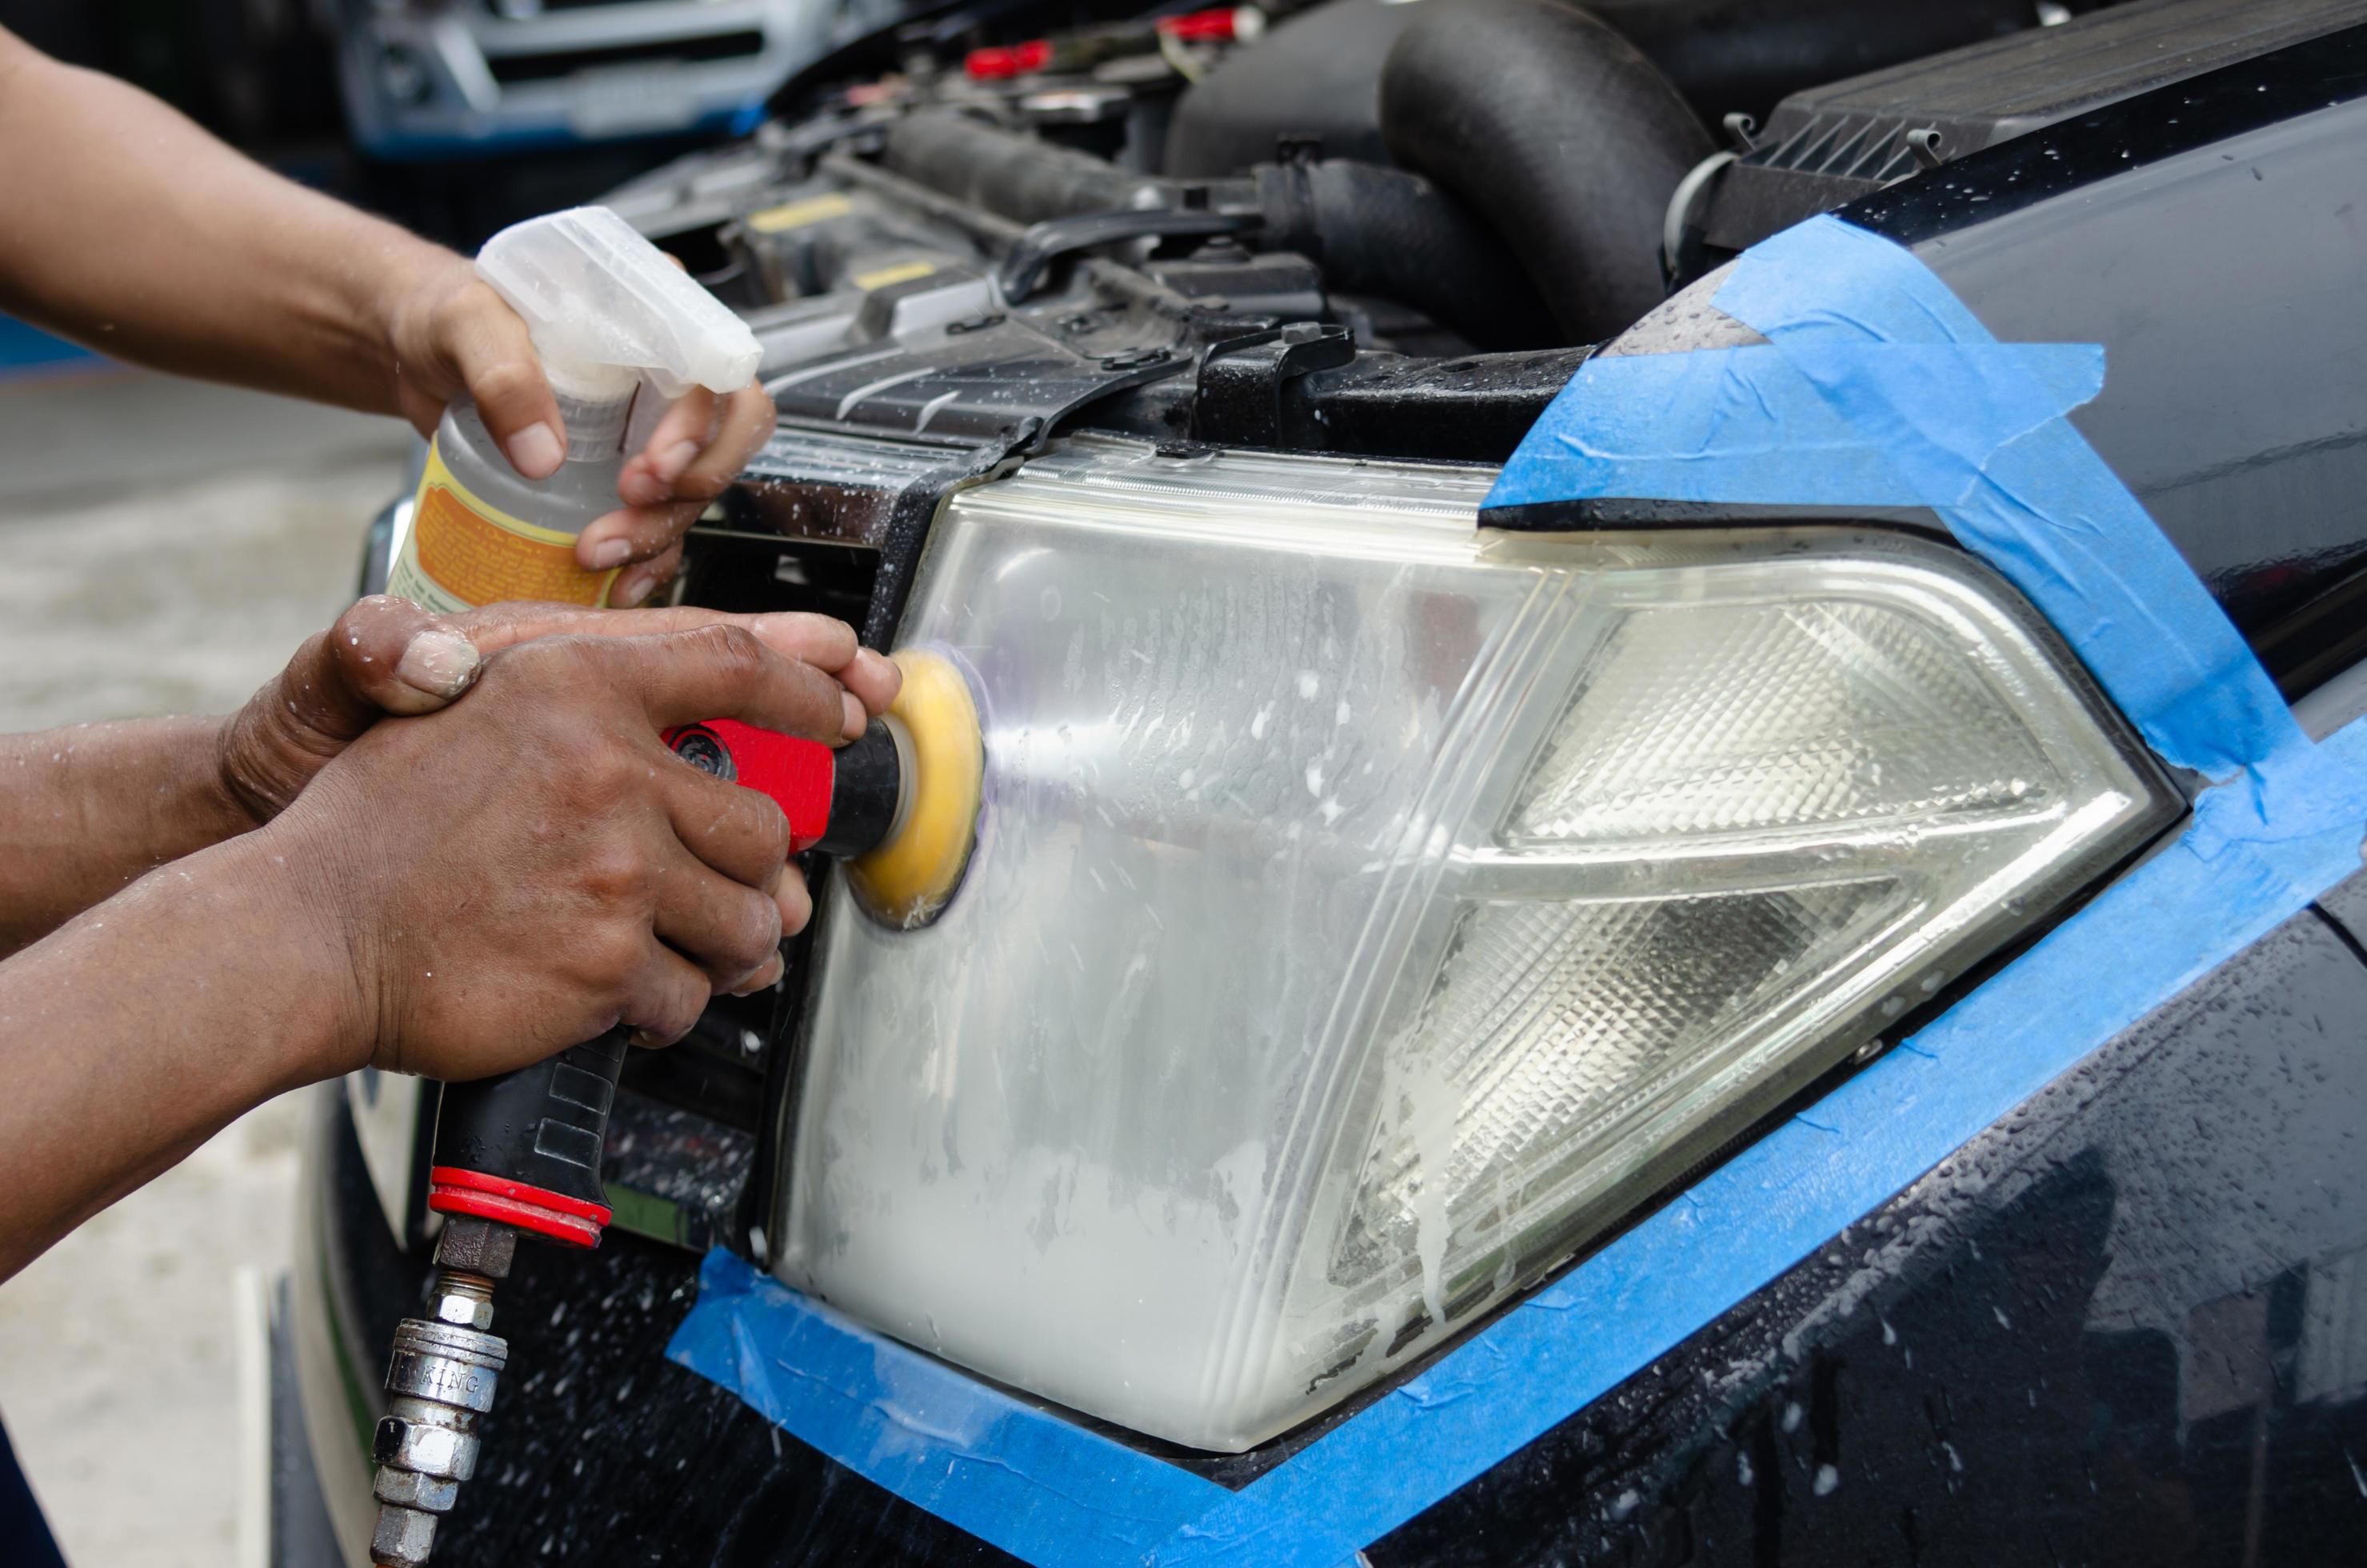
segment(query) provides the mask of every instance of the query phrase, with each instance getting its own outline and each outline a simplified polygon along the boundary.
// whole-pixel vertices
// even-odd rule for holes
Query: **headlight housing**
[[[1837,528],[1576,538],[1479,531],[1485,471],[1240,454],[1170,458],[1135,442],[1084,437],[947,503],[905,618],[906,640],[943,645],[971,671],[986,728],[987,801],[968,879],[934,926],[891,932],[835,900],[820,939],[778,1259],[783,1275],[890,1333],[1002,1381],[1159,1437],[1217,1450],[1251,1447],[1366,1385],[1479,1316],[2135,846],[2177,809],[2158,772],[2011,589],[1960,551],[1897,535]]]

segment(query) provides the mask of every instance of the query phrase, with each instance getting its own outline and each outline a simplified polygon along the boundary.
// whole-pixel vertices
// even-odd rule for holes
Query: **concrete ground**
[[[88,720],[233,709],[351,597],[365,525],[397,485],[408,430],[393,422],[85,363],[81,369],[0,381],[0,733]],[[113,1207],[0,1288],[0,1415],[74,1568],[244,1568],[241,1532],[246,1438],[241,1428],[242,1284],[249,1290],[288,1265],[293,1213],[293,1108],[274,1103],[234,1123],[166,1176]]]

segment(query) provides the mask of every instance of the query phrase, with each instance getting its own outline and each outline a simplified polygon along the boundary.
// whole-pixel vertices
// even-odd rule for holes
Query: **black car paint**
[[[1986,151],[1845,209],[1849,220],[1905,243],[2005,342],[2101,342],[2107,350],[2103,392],[2069,416],[2142,502],[2290,690],[2307,687],[2367,650],[2367,28],[2355,28],[2185,81]]]
[[[2350,881],[2105,1047],[1931,1173],[1606,1397],[1368,1549],[1373,1563],[2334,1561],[2353,1555],[2367,1524],[2367,1054],[2355,1020],[2367,1014],[2367,877]],[[2005,339],[2103,341],[2111,369],[2105,396],[2074,417],[2266,652],[2306,605],[2337,605],[2310,659],[2321,668],[2356,654],[2361,615],[2343,597],[2366,554],[2366,320],[2350,298],[2367,159],[2338,155],[2367,128],[2367,37],[2350,33],[2214,74],[1965,160],[1850,214],[1905,240]],[[877,1563],[1011,1561],[815,1452],[659,1354],[696,1289],[694,1258],[620,1236],[592,1261],[537,1251],[523,1260],[504,1325],[523,1369],[485,1425],[489,1467],[449,1523],[439,1559],[457,1565],[558,1554],[583,1562]],[[341,1106],[330,1104],[315,1134],[323,1255],[358,1281],[357,1339],[379,1346],[420,1272],[383,1227]],[[1237,1485],[1263,1467],[1247,1456],[1202,1472]]]
[[[806,1448],[715,1384],[663,1360],[663,1349],[697,1296],[698,1256],[613,1229],[592,1257],[552,1247],[521,1246],[496,1327],[510,1343],[513,1375],[481,1424],[485,1460],[439,1533],[436,1562],[456,1567],[552,1560],[584,1564],[791,1564],[1010,1563],[1015,1561]],[[399,1249],[378,1208],[340,1088],[322,1096],[305,1129],[306,1166],[314,1178],[319,1233],[303,1238],[359,1287],[340,1294],[354,1342],[382,1348],[425,1284],[425,1251]],[[316,1425],[310,1437],[318,1469],[330,1478],[366,1475],[334,1456],[357,1437]],[[317,1332],[317,1325],[289,1324],[282,1333]],[[283,1558],[284,1568],[314,1568]]]

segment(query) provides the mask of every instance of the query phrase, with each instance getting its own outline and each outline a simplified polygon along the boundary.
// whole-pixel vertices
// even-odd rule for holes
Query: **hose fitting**
[[[445,1227],[428,1291],[430,1319],[405,1319],[397,1326],[385,1385],[390,1403],[376,1430],[372,1455],[378,1465],[373,1490],[379,1506],[370,1560],[380,1568],[424,1568],[433,1551],[438,1520],[456,1505],[460,1484],[473,1475],[479,1451],[478,1419],[491,1408],[508,1350],[505,1340],[491,1333],[493,1284],[508,1271],[515,1233],[509,1227],[479,1219],[454,1218]]]

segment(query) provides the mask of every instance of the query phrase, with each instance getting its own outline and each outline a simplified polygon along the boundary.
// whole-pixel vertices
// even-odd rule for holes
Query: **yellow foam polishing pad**
[[[900,725],[908,741],[904,803],[899,823],[877,848],[847,863],[847,877],[859,901],[877,919],[907,929],[929,923],[943,907],[960,880],[972,848],[981,797],[983,753],[980,722],[968,683],[950,659],[924,649],[905,649],[891,655],[903,673],[902,686],[888,717]]]

